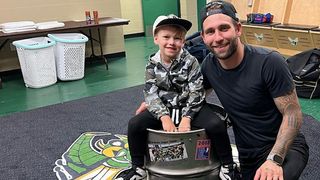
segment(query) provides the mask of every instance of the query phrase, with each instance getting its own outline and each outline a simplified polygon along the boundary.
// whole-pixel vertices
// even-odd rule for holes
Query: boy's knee
[[[128,125],[128,130],[131,131],[135,131],[141,128],[138,127],[142,125],[141,123],[142,123],[139,117],[135,116],[129,120]]]
[[[215,119],[213,120],[208,120],[208,123],[205,129],[210,132],[215,133],[219,133],[224,132],[228,129],[227,128],[225,123],[226,122],[220,119]]]

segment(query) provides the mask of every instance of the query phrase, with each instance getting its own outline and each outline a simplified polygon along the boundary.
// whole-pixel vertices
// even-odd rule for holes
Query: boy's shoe
[[[223,165],[221,165],[219,176],[221,179],[222,180],[235,180],[240,179],[240,174],[238,170],[237,166],[234,162],[233,164]]]
[[[145,170],[141,168],[136,166],[132,166],[131,168],[126,170],[122,172],[117,176],[115,180],[138,180],[145,179],[147,176],[146,170]]]

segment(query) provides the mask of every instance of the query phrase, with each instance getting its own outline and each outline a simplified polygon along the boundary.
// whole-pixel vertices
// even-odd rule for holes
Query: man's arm
[[[142,112],[147,109],[147,104],[144,102],[142,102],[140,106],[138,108],[135,113],[137,115],[141,113]]]
[[[302,124],[302,114],[297,95],[295,89],[291,91],[291,92],[284,96],[279,97],[274,99],[274,101],[277,107],[282,114],[283,118],[277,137],[275,144],[272,149],[270,153],[271,154],[276,154],[280,156],[284,159],[288,150],[290,147],[300,128]]]
[[[283,115],[283,119],[277,136],[276,141],[270,153],[271,156],[275,155],[279,156],[284,159],[288,150],[293,142],[302,124],[302,114],[297,95],[295,89],[294,89],[286,95],[279,97],[273,99],[277,107],[282,114]],[[260,166],[260,167],[257,171],[254,180],[261,179],[273,177],[277,177],[281,180],[283,179],[283,170],[281,165],[271,160],[266,160],[266,162]]]

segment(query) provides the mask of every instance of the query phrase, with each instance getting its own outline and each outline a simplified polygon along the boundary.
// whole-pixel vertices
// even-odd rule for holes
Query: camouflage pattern
[[[171,116],[170,111],[172,109],[181,109],[181,116],[190,116],[192,120],[195,115],[200,109],[204,101],[205,97],[204,89],[202,84],[203,82],[203,77],[200,71],[200,66],[196,58],[189,54],[186,50],[182,50],[180,53],[178,58],[173,60],[170,67],[166,68],[161,62],[159,50],[156,54],[150,56],[148,64],[146,65],[145,86],[144,91],[145,101],[147,104],[148,109],[158,120],[162,116],[167,115]]]

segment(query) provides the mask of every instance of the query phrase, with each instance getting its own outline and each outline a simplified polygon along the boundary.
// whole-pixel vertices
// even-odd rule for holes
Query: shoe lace
[[[219,175],[221,179],[226,180],[230,180],[241,179],[240,176],[239,171],[237,169],[237,165],[235,164],[231,164],[227,165],[222,165],[220,170],[220,174]]]
[[[139,173],[138,168],[139,167],[133,167],[131,168],[130,168],[124,176],[124,179],[129,179],[135,175],[139,175],[138,176],[142,177],[143,175]]]
[[[130,178],[136,174],[137,174],[134,168],[131,168],[127,173],[125,176],[125,179]]]
[[[230,168],[227,166],[228,167],[222,166],[221,171],[225,174],[229,173]]]

